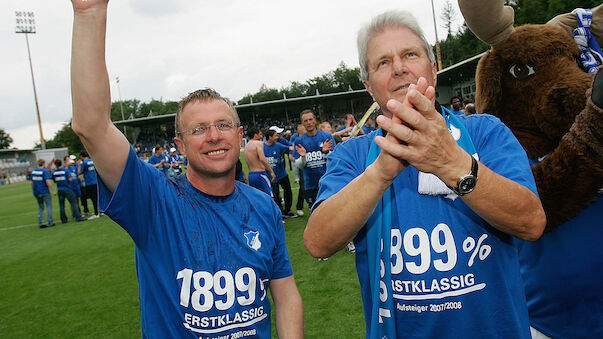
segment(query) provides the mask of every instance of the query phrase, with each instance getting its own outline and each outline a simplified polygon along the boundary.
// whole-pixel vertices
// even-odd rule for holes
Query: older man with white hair
[[[304,234],[304,244],[314,257],[327,257],[342,248],[353,238],[356,245],[356,265],[362,293],[368,338],[456,338],[460,337],[487,338],[530,338],[529,322],[516,250],[511,241],[512,236],[535,241],[542,233],[546,221],[525,152],[509,130],[496,118],[486,115],[456,116],[435,102],[436,70],[433,53],[415,19],[408,12],[390,11],[377,16],[358,33],[358,44],[361,75],[365,86],[384,113],[376,119],[382,128],[368,135],[352,139],[338,146],[328,158],[327,171],[320,181],[320,190]]]

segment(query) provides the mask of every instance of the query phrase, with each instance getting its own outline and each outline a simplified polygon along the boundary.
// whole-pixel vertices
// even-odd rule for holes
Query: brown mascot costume
[[[586,21],[578,22],[578,15],[573,13],[558,16],[545,25],[525,25],[513,28],[514,15],[512,7],[504,6],[504,0],[459,0],[459,5],[467,24],[477,37],[493,47],[479,61],[476,74],[477,91],[476,100],[477,112],[496,115],[512,130],[533,163],[532,170],[547,217],[547,232],[536,242],[517,242],[533,338],[603,338],[603,208],[603,198],[600,190],[603,184],[603,73],[593,77],[582,64],[581,60],[589,61],[589,57],[581,58],[581,49],[573,37],[574,28],[590,24]],[[593,19],[589,29],[594,37],[603,43],[603,7],[592,9]],[[589,72],[596,73],[596,62]]]

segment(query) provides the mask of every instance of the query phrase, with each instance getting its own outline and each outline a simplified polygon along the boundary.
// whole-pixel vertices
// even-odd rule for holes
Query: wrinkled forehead
[[[419,49],[424,50],[427,54],[426,48],[420,36],[410,28],[402,24],[390,23],[373,32],[367,43],[367,58],[373,57],[381,57],[381,54],[394,53],[400,52],[397,49]]]

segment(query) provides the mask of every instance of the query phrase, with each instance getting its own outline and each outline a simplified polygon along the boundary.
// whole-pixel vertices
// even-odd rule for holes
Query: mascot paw
[[[597,73],[593,82],[592,93],[591,97],[592,101],[597,107],[602,108],[603,108],[603,68],[599,68],[599,70]]]

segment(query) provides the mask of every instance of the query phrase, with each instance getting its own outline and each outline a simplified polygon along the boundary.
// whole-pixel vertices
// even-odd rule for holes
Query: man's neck
[[[316,135],[318,132],[318,130],[316,129],[311,132],[306,132],[307,135],[311,137]]]
[[[193,170],[188,166],[186,175],[188,180],[191,185],[200,191],[206,194],[214,196],[226,196],[232,193],[234,189],[235,181],[235,173],[234,168],[231,174],[223,176],[215,177],[211,177],[200,175]]]

